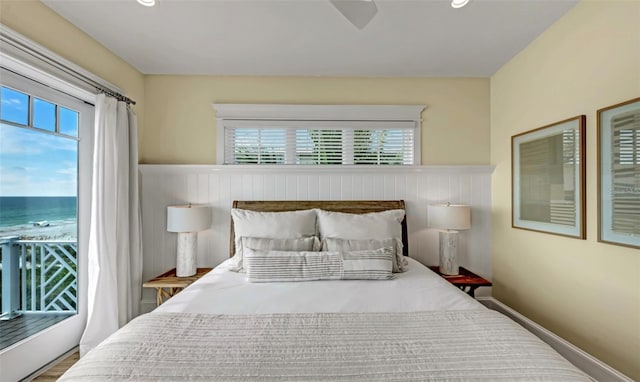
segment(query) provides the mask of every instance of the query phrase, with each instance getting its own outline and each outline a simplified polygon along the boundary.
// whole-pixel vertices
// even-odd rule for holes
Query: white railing
[[[15,238],[2,238],[0,242],[2,249],[2,318],[7,319],[17,316],[24,312],[75,312],[77,308],[77,241],[29,240],[19,240]]]

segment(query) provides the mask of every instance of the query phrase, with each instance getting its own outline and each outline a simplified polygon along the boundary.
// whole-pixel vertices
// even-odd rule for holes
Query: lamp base
[[[178,236],[176,270],[176,277],[187,277],[196,274],[196,264],[197,242],[197,232],[179,232]]]
[[[459,268],[457,260],[458,238],[458,231],[439,231],[439,272],[444,275],[459,275]]]

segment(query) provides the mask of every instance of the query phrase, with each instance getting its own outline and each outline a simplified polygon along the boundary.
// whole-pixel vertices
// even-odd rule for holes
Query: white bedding
[[[117,380],[162,381],[396,381],[524,381],[587,382],[589,378],[552,350],[540,340],[512,321],[496,312],[486,309],[449,311],[385,313],[304,313],[265,315],[219,315],[184,313],[153,313],[137,318],[86,355],[59,380],[83,382]]]
[[[414,260],[409,259],[409,270],[393,280],[374,281],[354,280],[271,283],[248,283],[243,274],[227,271],[227,261],[150,313],[137,318],[96,347],[65,373],[60,381],[95,381],[118,380],[157,381],[446,381],[592,381],[588,377],[540,340],[506,317],[488,309]]]
[[[450,310],[485,309],[482,305],[462,291],[452,287],[448,282],[415,260],[408,257],[409,265],[408,272],[397,274],[394,280],[354,280],[264,283],[257,284],[246,281],[245,274],[228,271],[229,259],[186,289],[170,299],[155,310],[157,312],[176,312],[230,314],[305,313],[322,312],[396,312]]]

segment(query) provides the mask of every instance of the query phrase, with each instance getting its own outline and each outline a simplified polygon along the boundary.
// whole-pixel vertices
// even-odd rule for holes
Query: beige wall
[[[140,150],[141,163],[183,163],[214,164],[216,156],[216,142],[215,115],[211,103],[276,103],[309,104],[426,104],[427,108],[423,113],[422,164],[487,164],[489,160],[489,80],[474,78],[335,78],[168,76],[149,75],[145,77],[145,100],[146,130]]]
[[[144,129],[144,86],[143,75],[130,65],[107,49],[88,35],[77,28],[39,1],[29,0],[0,0],[0,22],[19,33],[40,44],[54,52],[126,91],[127,96],[138,102],[133,108],[138,115],[139,133],[141,137]]]
[[[596,243],[596,109],[640,95],[640,2],[584,2],[577,6],[490,79],[420,78],[337,78],[144,76],[132,67],[38,1],[4,1],[0,2],[0,22],[127,91],[139,104],[135,107],[140,119],[140,158],[142,163],[215,163],[215,116],[211,103],[426,104],[427,108],[423,114],[422,164],[485,164],[490,161],[497,166],[494,176],[494,292],[496,297],[631,376],[640,380],[640,250]],[[585,113],[588,126],[587,145],[588,239],[583,241],[524,231],[510,228],[510,135]]]
[[[586,1],[579,4],[500,70],[491,79],[491,161],[496,167],[493,179],[494,296],[580,347],[640,381],[640,250],[605,244],[597,243],[597,165],[596,110],[640,95],[640,2],[636,1]],[[587,115],[587,240],[579,240],[511,228],[511,176],[510,159],[512,135],[581,114]]]
[[[489,80],[474,78],[453,79],[445,78],[303,78],[279,77],[145,76],[97,42],[38,1],[30,0],[0,0],[0,22],[95,74],[126,90],[128,96],[137,101],[136,110],[139,121],[139,155],[141,163],[215,163],[215,116],[211,102],[242,103],[352,104],[427,104],[427,110],[423,113],[422,164],[487,164],[489,160]]]

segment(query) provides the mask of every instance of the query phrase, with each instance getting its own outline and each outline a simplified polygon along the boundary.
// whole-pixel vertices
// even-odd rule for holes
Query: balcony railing
[[[77,241],[31,240],[19,240],[15,238],[1,238],[0,243],[2,254],[2,319],[10,319],[26,312],[76,312],[77,306]]]

